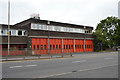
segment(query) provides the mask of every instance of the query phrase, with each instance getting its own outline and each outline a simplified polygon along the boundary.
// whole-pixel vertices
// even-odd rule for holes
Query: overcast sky
[[[30,18],[30,15],[34,13],[38,13],[40,14],[40,18],[44,20],[49,20],[53,21],[69,23],[82,25],[89,26],[93,26],[95,28],[97,24],[98,23],[99,23],[101,19],[104,19],[109,16],[114,16],[118,17],[118,3],[120,0],[11,0],[11,19],[10,24],[14,24],[24,20]],[[1,8],[0,7],[0,12],[2,12],[2,16],[0,16],[0,24],[7,24],[7,9],[8,5],[7,1],[9,0],[0,0],[0,4]]]

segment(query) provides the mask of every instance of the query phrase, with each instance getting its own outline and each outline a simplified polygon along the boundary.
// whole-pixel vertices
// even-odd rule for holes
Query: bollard
[[[70,56],[73,57],[72,53],[70,51]]]

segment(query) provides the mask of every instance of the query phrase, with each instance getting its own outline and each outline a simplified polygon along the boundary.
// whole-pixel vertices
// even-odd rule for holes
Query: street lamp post
[[[86,42],[85,37],[86,27],[84,25],[84,53],[86,50]]]
[[[50,53],[50,33],[49,29],[50,31],[49,27],[48,25],[48,53],[52,59],[52,55]],[[47,21],[47,25],[51,24],[50,23],[50,21]]]
[[[8,2],[8,55],[10,55],[10,0]]]

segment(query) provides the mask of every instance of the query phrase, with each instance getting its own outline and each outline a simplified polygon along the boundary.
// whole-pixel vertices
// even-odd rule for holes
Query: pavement
[[[0,61],[8,61],[21,60],[26,60],[39,59],[50,59],[51,57],[50,55],[42,55],[38,56],[40,55],[34,56],[36,55],[26,56],[21,56],[17,55],[19,56],[5,56],[0,58]],[[52,58],[58,58],[62,57],[62,55],[60,54],[53,54],[52,53]],[[68,56],[66,57],[70,56],[70,53],[65,53],[63,56],[64,57],[65,57]]]
[[[50,55],[46,55],[36,56],[32,55],[34,56],[18,56],[20,55],[16,56],[12,56],[0,57],[0,61],[12,61],[25,60],[29,60],[42,59],[50,59],[56,58],[60,58],[63,56],[61,54],[52,54],[52,58],[51,57]],[[72,53],[72,56],[75,57],[79,55],[80,55],[83,56],[81,55],[92,54],[102,54],[100,53],[104,54],[102,53],[108,53],[108,52],[82,52],[80,53]],[[63,55],[64,58],[69,57],[71,57],[71,54],[69,53],[64,53]],[[116,53],[118,51],[115,51],[111,53]],[[109,52],[110,53],[112,52]]]
[[[39,60],[21,61],[16,61],[2,62],[2,77],[5,78],[118,78],[118,52],[106,52],[102,53],[99,54],[97,53],[91,54],[77,54],[73,56],[75,57],[63,58],[58,58]]]

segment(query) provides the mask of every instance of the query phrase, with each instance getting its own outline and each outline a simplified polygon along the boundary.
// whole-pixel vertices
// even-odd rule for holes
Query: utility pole
[[[84,53],[86,50],[86,39],[85,38],[86,26],[84,26]]]
[[[8,55],[10,55],[10,0],[8,2]]]
[[[48,53],[52,59],[52,55],[50,53],[50,31],[49,24],[50,26],[50,21],[47,21],[48,29]]]

